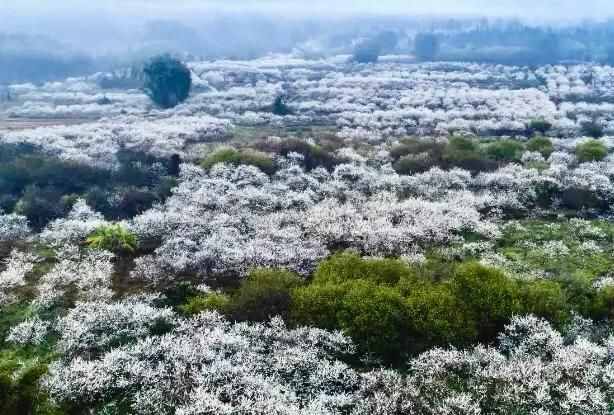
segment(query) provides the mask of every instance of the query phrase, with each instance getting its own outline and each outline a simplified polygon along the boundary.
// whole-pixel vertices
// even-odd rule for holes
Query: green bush
[[[408,327],[408,319],[406,306],[403,298],[397,290],[391,287],[378,285],[370,281],[358,280],[348,283],[348,288],[337,313],[339,326],[346,334],[350,336],[363,351],[383,358],[387,361],[395,361],[405,354],[406,350]]]
[[[463,314],[468,320],[474,322],[474,330],[477,335],[477,340],[484,342],[489,342],[494,340],[508,322],[511,316],[521,311],[520,302],[520,291],[517,283],[503,274],[500,270],[483,266],[477,263],[466,263],[457,267],[451,282],[453,294],[460,303],[458,312]]]
[[[486,146],[486,153],[489,158],[496,161],[503,162],[519,161],[524,150],[524,145],[519,141],[509,139],[499,140]]]
[[[43,363],[38,363],[35,359],[31,359],[24,361],[21,356],[8,353],[0,354],[0,413],[3,415],[22,415],[26,414],[39,415],[60,415],[64,412],[52,404],[45,393],[40,386],[41,379],[47,372],[47,366]]]
[[[461,346],[469,344],[475,337],[475,322],[467,320],[466,316],[460,312],[461,306],[449,284],[432,284],[413,284],[409,286],[406,302],[409,315],[410,332],[411,336],[408,347],[411,354],[416,354],[424,351],[435,345],[443,346],[452,345]]]
[[[614,289],[613,285],[608,287],[605,287],[598,290],[592,303],[591,316],[595,320],[612,322],[614,319]]]
[[[203,168],[208,170],[216,164],[223,163],[234,165],[251,165],[257,167],[264,172],[268,174],[271,174],[275,172],[276,168],[274,160],[268,155],[262,152],[250,149],[242,150],[237,150],[233,148],[220,148],[207,156],[200,164]]]
[[[561,327],[568,321],[570,314],[570,304],[565,291],[560,284],[554,281],[546,280],[534,280],[521,285],[521,314],[532,314],[546,319],[556,326]]]
[[[548,158],[554,150],[552,142],[548,137],[534,137],[528,141],[526,147],[528,151],[537,152],[541,153],[544,158]]]
[[[77,197],[84,198],[90,206],[103,214],[110,219],[124,219],[135,215],[150,207],[155,202],[163,202],[170,193],[159,187],[169,178],[166,174],[170,172],[170,161],[133,151],[123,150],[118,153],[118,168],[112,170],[97,168],[49,156],[36,147],[25,145],[0,144],[0,208],[7,212],[15,212],[25,215],[33,228],[40,229],[53,219],[64,216],[72,207]],[[169,172],[152,169],[152,165],[169,165]],[[121,202],[113,205],[108,202],[111,195],[119,195]]]
[[[314,274],[313,283],[318,284],[332,283],[339,284],[349,281],[363,279],[379,284],[393,285],[397,284],[402,277],[414,276],[416,272],[405,263],[399,260],[387,259],[363,259],[357,254],[349,252],[343,252],[335,255],[320,264]]]
[[[400,143],[392,147],[390,151],[390,156],[395,160],[408,155],[428,154],[431,157],[436,160],[441,160],[446,144],[439,140],[420,138],[405,138],[400,141]]]
[[[410,175],[425,172],[439,165],[436,160],[432,159],[426,152],[421,154],[412,154],[404,156],[397,160],[393,165],[394,170],[399,174],[406,175]]]
[[[171,108],[186,100],[189,95],[192,83],[190,70],[187,66],[178,60],[173,58],[168,55],[163,55],[152,58],[145,66],[143,70],[145,79],[144,84],[145,93],[159,106],[164,109]]]
[[[289,271],[272,269],[258,269],[251,272],[232,296],[229,306],[229,312],[233,318],[239,321],[266,321],[275,316],[279,316],[287,320],[290,314],[291,292],[302,284],[302,280],[295,274]]]
[[[138,243],[135,235],[118,223],[113,225],[104,225],[99,227],[87,238],[86,242],[89,247],[95,249],[107,250],[116,253],[131,253],[136,250]]]
[[[332,330],[340,329],[337,316],[338,311],[340,310],[342,301],[347,292],[348,288],[347,284],[336,284],[332,283],[323,285],[313,284],[297,288],[292,291],[291,316],[291,321],[295,324],[301,326],[313,326],[325,329]]]
[[[264,151],[271,152],[285,156],[291,153],[298,153],[304,156],[303,164],[308,171],[318,167],[322,167],[331,170],[341,162],[336,156],[320,145],[316,145],[300,139],[291,138],[285,139],[279,142],[268,142],[260,143],[258,147]]]
[[[593,139],[594,140],[587,141],[576,146],[576,156],[580,162],[584,162],[601,161],[607,156],[608,152],[607,147],[600,141]]]
[[[217,311],[223,314],[228,312],[230,304],[230,299],[227,295],[216,293],[211,293],[209,294],[196,296],[194,297],[190,297],[186,303],[179,306],[179,308],[184,314],[193,315],[206,311]]]
[[[489,160],[481,153],[479,144],[475,141],[469,138],[461,137],[451,137],[444,150],[443,155],[444,161],[451,167],[459,167],[474,172],[492,170],[497,167],[497,163],[491,160]]]
[[[353,338],[363,352],[372,353],[391,363],[398,363],[408,355],[418,353],[435,346],[465,346],[480,341],[493,341],[513,314],[523,311],[522,302],[525,297],[531,303],[525,308],[545,316],[558,316],[556,307],[567,310],[555,290],[539,292],[538,287],[521,292],[520,283],[505,276],[501,271],[471,262],[458,264],[433,258],[419,266],[410,266],[398,260],[384,259],[363,259],[353,253],[340,253],[319,264],[311,283],[293,291],[291,317],[296,324],[315,326],[328,329],[340,329]],[[545,299],[544,304],[538,302]]]

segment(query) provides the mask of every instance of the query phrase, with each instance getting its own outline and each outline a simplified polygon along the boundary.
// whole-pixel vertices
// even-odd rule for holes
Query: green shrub
[[[438,284],[413,284],[408,291],[406,302],[408,311],[411,338],[408,351],[412,354],[420,353],[430,348],[434,345],[443,346],[451,345],[461,346],[469,344],[476,337],[475,322],[467,320],[467,316],[460,312],[461,306],[449,284],[442,283]]]
[[[486,153],[489,158],[501,162],[519,161],[524,149],[524,145],[519,141],[508,139],[500,140],[486,146]]]
[[[537,152],[541,153],[544,158],[548,158],[554,150],[552,142],[549,138],[545,137],[534,137],[528,141],[526,147],[528,151]]]
[[[403,298],[395,288],[380,286],[370,281],[357,280],[348,283],[348,289],[341,303],[341,307],[337,314],[340,328],[355,341],[364,352],[381,357],[388,361],[396,361],[405,353],[406,349],[408,329],[407,309]]]
[[[492,170],[497,167],[497,163],[491,160],[489,160],[481,153],[479,144],[475,141],[469,138],[461,137],[451,137],[444,150],[443,155],[444,161],[451,167],[459,167],[474,172]]]
[[[394,161],[393,168],[398,174],[407,175],[422,173],[427,171],[434,167],[438,166],[438,163],[434,160],[426,153],[420,154],[412,154],[403,156],[395,162]]]
[[[336,156],[321,146],[313,144],[299,139],[291,138],[276,142],[268,142],[260,143],[258,147],[263,150],[286,156],[291,153],[300,153],[304,158],[303,162],[305,169],[309,171],[318,167],[322,167],[331,170],[341,162]]]
[[[370,258],[366,259],[361,258],[358,254],[350,252],[343,252],[334,255],[328,259],[319,264],[313,278],[313,284],[333,283],[338,284],[353,280],[364,279],[379,284],[393,285],[397,284],[402,277],[411,276],[415,276],[415,271],[402,261],[391,259]]]
[[[0,412],[4,415],[20,415],[29,414],[46,415],[61,414],[61,411],[50,403],[47,396],[41,389],[39,384],[43,375],[47,374],[47,368],[46,364],[27,362],[31,364],[20,370],[20,365],[26,362],[16,360],[11,363],[11,360],[5,360],[0,357]]]
[[[599,289],[597,292],[591,308],[591,318],[601,321],[607,321],[612,322],[614,319],[614,286],[609,286]]]
[[[291,316],[292,322],[300,326],[313,326],[325,329],[332,330],[339,329],[337,314],[341,307],[342,301],[349,287],[345,284],[337,284],[331,283],[322,285],[316,284],[312,284],[297,288],[292,291]]]
[[[229,310],[230,303],[230,299],[227,295],[216,293],[211,293],[209,294],[196,296],[194,297],[190,297],[186,303],[181,305],[179,308],[184,314],[193,315],[206,311],[217,311],[224,314]]]
[[[268,155],[262,152],[250,149],[242,150],[237,150],[233,148],[220,148],[207,156],[200,164],[204,169],[209,169],[216,164],[223,163],[234,165],[251,165],[257,167],[264,172],[268,174],[271,174],[275,172],[276,168],[274,160]]]
[[[289,271],[272,269],[258,269],[251,272],[232,296],[229,306],[230,312],[234,319],[241,321],[266,321],[275,316],[279,316],[287,320],[289,317],[292,298],[291,291],[302,284],[302,280],[295,274]]]
[[[89,247],[95,249],[107,250],[116,253],[131,253],[136,250],[138,243],[135,235],[118,223],[113,225],[104,225],[99,227],[87,238],[86,242]]]
[[[407,138],[401,140],[400,143],[392,147],[390,151],[390,156],[395,160],[408,155],[428,154],[432,158],[439,161],[442,157],[446,144],[439,140],[420,138]]]
[[[517,283],[503,274],[500,270],[483,266],[477,263],[466,263],[457,267],[451,282],[453,293],[460,303],[458,312],[466,316],[467,320],[475,322],[475,331],[477,335],[477,340],[484,342],[489,342],[495,339],[498,333],[502,331],[505,325],[513,315],[521,311],[520,302],[520,292]]]
[[[272,113],[279,116],[284,116],[291,115],[292,113],[291,109],[288,107],[283,96],[277,96],[274,101],[272,105]]]
[[[562,327],[564,323],[568,321],[570,313],[570,304],[564,289],[560,284],[554,281],[544,280],[537,280],[524,283],[521,286],[521,302],[522,314],[532,314],[546,319],[558,327]]]
[[[594,139],[580,144],[576,145],[576,155],[579,161],[582,162],[601,161],[607,156],[608,152],[607,147],[600,141]]]

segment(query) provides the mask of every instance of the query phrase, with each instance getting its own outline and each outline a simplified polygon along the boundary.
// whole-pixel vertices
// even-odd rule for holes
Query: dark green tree
[[[285,100],[283,96],[279,95],[275,99],[272,106],[272,110],[273,114],[280,116],[283,116],[290,115],[292,112],[285,102]]]
[[[189,94],[191,86],[191,73],[187,66],[180,61],[168,55],[162,55],[153,58],[146,64],[143,70],[145,79],[144,84],[144,89],[146,93],[156,104],[162,108],[171,108],[186,100]]]

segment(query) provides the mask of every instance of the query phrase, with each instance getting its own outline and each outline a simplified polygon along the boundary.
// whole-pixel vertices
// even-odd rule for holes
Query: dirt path
[[[0,118],[0,132],[5,131],[15,131],[40,127],[64,125],[75,125],[87,123],[95,121],[95,119],[87,118],[59,118],[55,119],[49,118]]]

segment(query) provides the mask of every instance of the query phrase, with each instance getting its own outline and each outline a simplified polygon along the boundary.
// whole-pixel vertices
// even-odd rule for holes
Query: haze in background
[[[351,52],[357,44],[384,31],[393,31],[397,37],[397,44],[388,48],[390,53],[412,53],[412,36],[419,32],[435,32],[442,36],[444,50],[441,59],[458,59],[487,60],[492,51],[483,47],[496,48],[507,57],[500,63],[512,63],[520,56],[529,56],[530,44],[540,43],[550,30],[561,38],[557,46],[569,52],[556,58],[576,60],[607,60],[614,24],[609,19],[614,16],[614,2],[607,0],[498,0],[432,0],[428,1],[396,0],[327,0],[296,1],[292,0],[59,0],[0,0],[6,3],[0,7],[0,83],[49,80],[130,65],[157,53],[167,52],[206,59],[225,58],[249,59],[272,53],[300,53],[312,57]],[[474,35],[477,28],[489,31],[504,31],[494,36],[505,40],[499,45]],[[475,31],[472,36],[452,38],[450,34]],[[542,32],[530,34],[536,27]],[[549,47],[546,39],[542,46]],[[468,55],[469,50],[479,51]]]

